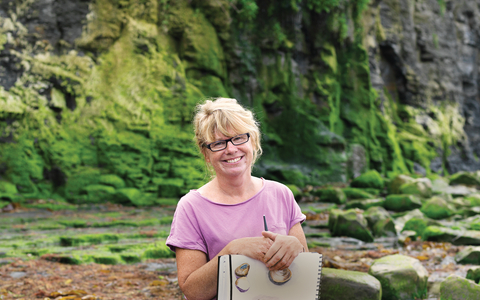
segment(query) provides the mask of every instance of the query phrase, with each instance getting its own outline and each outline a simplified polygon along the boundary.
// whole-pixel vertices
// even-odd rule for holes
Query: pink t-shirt
[[[281,183],[267,180],[263,180],[264,184],[260,191],[253,197],[239,204],[222,204],[214,202],[204,197],[197,190],[192,190],[179,201],[174,216],[169,237],[165,242],[174,252],[176,247],[181,248],[201,251],[207,254],[209,261],[214,257],[232,240],[245,237],[255,237],[262,236],[261,232],[264,230],[263,215],[265,215],[269,231],[280,234],[287,235],[290,229],[296,224],[305,220],[305,216],[296,202],[290,189]]]

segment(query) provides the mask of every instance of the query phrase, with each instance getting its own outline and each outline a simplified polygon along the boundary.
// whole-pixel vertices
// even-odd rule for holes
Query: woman
[[[260,144],[260,132],[252,113],[239,105],[235,99],[220,98],[214,101],[209,100],[198,106],[194,121],[195,139],[209,169],[216,173],[212,180],[197,190],[192,190],[179,201],[172,224],[171,231],[166,243],[176,254],[179,286],[188,300],[203,299],[215,299],[217,284],[218,256],[229,254],[242,254],[261,261],[271,270],[280,270],[288,267],[299,253],[308,251],[305,237],[301,224],[305,219],[290,190],[285,186],[279,183],[252,176],[251,171],[254,163],[262,151]],[[264,231],[263,215],[265,215],[269,231]]]

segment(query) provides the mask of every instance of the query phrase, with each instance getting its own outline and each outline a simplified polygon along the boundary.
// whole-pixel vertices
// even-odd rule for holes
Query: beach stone
[[[428,198],[432,196],[432,185],[431,181],[427,178],[418,178],[411,182],[403,184],[400,188],[399,193],[402,194],[416,195],[423,198]]]
[[[368,222],[359,210],[351,209],[346,211],[335,211],[334,214],[335,221],[329,222],[329,229],[333,237],[334,236],[343,236],[352,237],[361,240],[365,242],[373,242],[374,240],[373,236],[368,227]],[[332,216],[332,213],[329,214]]]
[[[411,210],[422,207],[422,203],[420,199],[415,195],[399,194],[395,194],[393,195],[389,195],[387,196],[385,201],[384,206],[387,210],[398,211],[398,212]]]
[[[379,173],[375,170],[370,170],[352,180],[351,184],[349,185],[352,187],[362,188],[366,188],[383,189],[384,187],[384,180]]]
[[[382,288],[378,279],[366,273],[328,268],[323,268],[321,278],[321,295],[320,299],[325,300],[349,300],[353,299],[358,300],[380,300],[382,297]]]
[[[331,188],[317,189],[317,190],[310,192],[314,195],[319,197],[319,201],[324,202],[328,202],[332,203],[341,204],[345,203],[347,198],[346,197],[344,192],[339,188],[335,188]]]
[[[480,281],[480,266],[476,266],[469,268],[467,272],[466,279],[474,280],[473,281],[478,284]]]
[[[470,186],[475,185],[479,185],[480,187],[480,180],[479,176],[475,173],[471,172],[461,171],[452,175],[450,178],[450,185],[456,185],[461,184]]]
[[[357,208],[365,210],[370,208],[371,207],[381,207],[385,204],[385,199],[381,198],[377,198],[379,199],[363,199],[355,200],[347,202],[345,208],[348,209],[353,208]]]
[[[388,236],[392,237],[397,235],[397,232],[395,228],[395,224],[389,213],[382,207],[372,207],[364,212],[364,217],[366,218],[370,228],[371,228],[372,232],[375,237]]]
[[[427,217],[438,220],[439,219],[443,219],[452,216],[455,212],[455,208],[445,200],[437,196],[434,196],[425,203],[422,206],[421,210]]]
[[[450,275],[441,283],[440,292],[440,299],[451,300],[461,300],[480,299],[480,286],[473,281],[456,275]]]
[[[439,242],[449,242],[455,245],[480,245],[480,232],[472,230],[460,230],[437,226],[428,226],[424,231],[422,236],[424,240]]]
[[[414,179],[413,178],[406,175],[402,175],[402,174],[397,176],[390,182],[389,189],[389,194],[400,194],[400,187],[404,184],[409,183],[414,181]]]
[[[480,246],[479,246],[474,247],[470,246],[465,248],[459,252],[455,255],[455,260],[457,263],[464,264],[469,264],[480,265]]]
[[[426,296],[427,290],[428,272],[422,265],[419,260],[408,256],[400,255],[389,255],[374,261],[368,273],[378,279],[382,286],[382,299],[397,300],[409,300]]]

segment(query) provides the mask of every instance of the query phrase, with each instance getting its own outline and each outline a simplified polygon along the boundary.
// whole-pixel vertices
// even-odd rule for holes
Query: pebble
[[[15,279],[21,278],[27,276],[27,273],[25,272],[12,272],[10,273],[10,277],[11,277]]]

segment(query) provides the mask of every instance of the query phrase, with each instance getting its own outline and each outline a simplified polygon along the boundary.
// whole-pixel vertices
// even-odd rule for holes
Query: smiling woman
[[[198,106],[194,122],[196,143],[212,175],[211,181],[196,190],[192,190],[179,201],[172,224],[171,231],[166,243],[176,253],[179,285],[188,300],[199,299],[215,299],[217,287],[218,256],[229,254],[242,254],[261,261],[271,270],[285,270],[297,255],[307,249],[306,240],[301,224],[305,219],[290,190],[283,184],[251,176],[252,166],[262,153],[258,124],[251,112],[238,104],[235,99],[220,98],[213,101],[209,100]],[[263,231],[264,216],[272,231]]]

